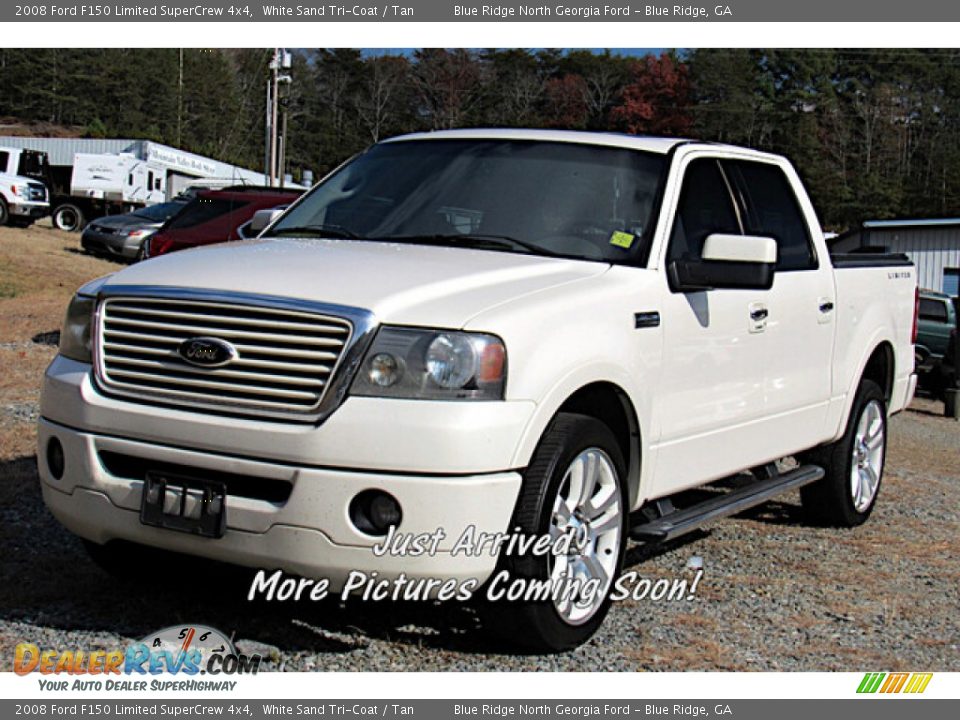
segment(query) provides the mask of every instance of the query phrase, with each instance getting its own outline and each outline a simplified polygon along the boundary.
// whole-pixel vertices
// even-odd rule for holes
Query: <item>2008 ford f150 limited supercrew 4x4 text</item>
[[[580,590],[499,603],[490,622],[528,647],[558,651],[589,639],[606,614],[628,538],[659,542],[797,487],[810,518],[842,527],[866,521],[877,499],[883,468],[888,416],[907,406],[915,388],[916,273],[903,255],[829,256],[815,213],[796,172],[786,159],[746,149],[671,139],[550,131],[464,130],[405,136],[377,144],[335,171],[268,226],[259,239],[187,251],[142,263],[82,287],[68,309],[59,353],[44,377],[38,453],[43,495],[52,513],[102,561],[125,541],[263,569],[279,569],[343,586],[353,571],[396,577],[488,581],[500,574],[542,582],[577,579]],[[576,540],[551,553],[454,553],[454,544],[467,532]],[[386,536],[435,537],[434,553],[374,553]],[[754,478],[691,504],[681,492],[749,471]]]

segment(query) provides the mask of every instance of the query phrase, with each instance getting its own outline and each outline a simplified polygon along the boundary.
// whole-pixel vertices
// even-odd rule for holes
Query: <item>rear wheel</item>
[[[79,207],[71,204],[65,204],[57,207],[52,216],[53,225],[58,229],[69,232],[79,231],[84,226],[85,220],[83,212]]]
[[[0,226],[6,225],[9,221],[10,217],[8,208],[5,201],[0,196]]]
[[[846,527],[857,526],[866,521],[874,508],[880,487],[884,465],[886,446],[886,405],[883,392],[877,384],[870,380],[862,380],[858,389],[844,435],[838,441],[806,453],[803,461],[822,466],[827,472],[822,480],[801,488],[801,498],[804,511],[808,518],[818,523]]]
[[[492,628],[511,642],[535,652],[557,652],[579,646],[593,635],[609,610],[611,589],[622,567],[626,536],[625,462],[618,444],[609,427],[592,417],[574,414],[559,414],[544,435],[527,471],[510,530],[527,535],[548,535],[561,545],[563,536],[570,536],[568,552],[503,557],[500,568],[510,575],[503,588],[518,579],[528,582],[549,580],[550,596],[544,599],[520,600],[499,599],[489,610]]]

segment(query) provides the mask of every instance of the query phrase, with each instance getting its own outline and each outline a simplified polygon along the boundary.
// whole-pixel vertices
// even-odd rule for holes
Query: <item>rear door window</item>
[[[946,304],[942,301],[926,298],[921,298],[920,301],[918,317],[923,320],[947,323],[948,317]]]

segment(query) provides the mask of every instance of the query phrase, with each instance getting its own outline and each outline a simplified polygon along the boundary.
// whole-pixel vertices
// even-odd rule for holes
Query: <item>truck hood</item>
[[[176,287],[263,294],[350,306],[373,311],[380,322],[454,328],[462,327],[479,312],[544,289],[600,275],[610,269],[608,264],[493,251],[384,242],[285,238],[226,243],[172,253],[137,264],[113,275],[106,284],[107,288],[125,285]]]

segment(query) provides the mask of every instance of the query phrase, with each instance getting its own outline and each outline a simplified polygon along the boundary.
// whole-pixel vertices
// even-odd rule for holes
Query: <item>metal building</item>
[[[264,173],[258,172],[147,140],[121,139],[51,138],[0,136],[0,146],[31,149],[46,152],[51,166],[72,166],[76,153],[102,154],[130,153],[142,161],[149,161],[166,167],[168,196],[174,196],[197,179],[223,179],[239,184],[262,185],[267,184]]]
[[[849,231],[830,241],[832,252],[867,252],[884,250],[908,255],[917,267],[919,286],[957,296],[960,285],[960,218],[943,218],[939,219],[914,219],[880,220],[864,222],[861,228]]]

